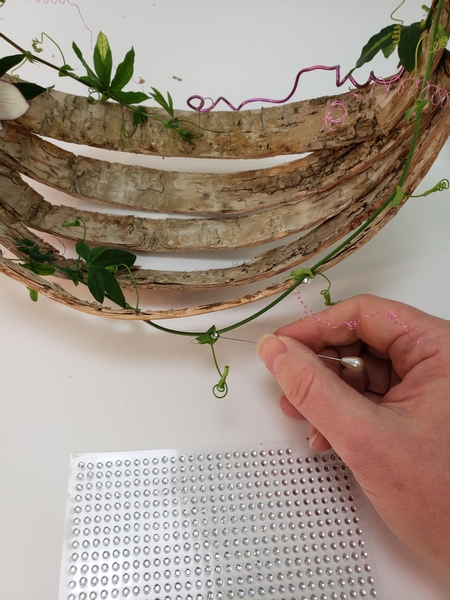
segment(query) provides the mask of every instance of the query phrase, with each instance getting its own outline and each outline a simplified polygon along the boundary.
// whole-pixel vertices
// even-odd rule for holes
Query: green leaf
[[[420,101],[416,99],[414,105],[405,112],[405,120],[409,123],[414,115],[414,121],[419,116],[424,109],[429,103],[430,101],[429,99],[425,99]]]
[[[136,256],[130,252],[118,249],[113,249],[98,247],[91,250],[91,254],[89,264],[101,267],[117,266],[125,269],[125,265],[130,267],[136,262]]]
[[[38,292],[35,290],[29,287],[27,287],[27,288],[29,292],[30,299],[35,302],[39,301],[38,300]]]
[[[141,106],[138,106],[133,112],[133,122],[135,125],[139,125],[148,121],[149,117],[147,112],[145,108]]]
[[[127,304],[123,293],[114,275],[105,269],[101,269],[100,273],[103,279],[104,284],[106,293],[110,299],[118,305],[123,308],[127,308]]]
[[[23,264],[21,266],[30,270],[34,273],[41,276],[47,276],[55,274],[55,268],[50,265],[45,265],[38,261],[32,260],[29,263]]]
[[[131,91],[129,92],[125,92],[118,90],[114,90],[110,90],[111,97],[121,104],[127,105],[138,104],[148,99],[149,97],[148,95],[142,92],[135,92]]]
[[[216,331],[216,327],[213,325],[208,331],[195,338],[196,340],[199,344],[208,344],[212,346],[219,338],[219,336],[215,337],[212,337],[211,334]]]
[[[314,278],[315,276],[311,269],[305,268],[302,268],[295,270],[290,273],[290,277],[299,281],[305,279],[305,277],[307,277]]]
[[[20,243],[17,249],[21,252],[29,256],[31,260],[40,263],[47,262],[52,260],[52,253],[42,253],[38,244],[27,238],[23,238]]]
[[[102,276],[101,270],[94,267],[95,268],[89,268],[87,274],[87,284],[90,291],[92,295],[99,303],[103,302],[105,295],[105,285],[104,280]]]
[[[168,101],[168,105],[170,110],[170,114],[173,115],[173,100],[170,93],[168,91],[167,93]]]
[[[58,267],[59,271],[60,271],[64,273],[73,281],[75,285],[78,285],[79,281],[83,281],[83,277],[81,272],[82,271],[73,269],[70,267],[60,266]]]
[[[101,89],[101,83],[96,79],[86,76],[82,76],[77,78],[79,79],[77,80],[88,86],[88,87],[98,91],[99,90]]]
[[[40,263],[48,262],[48,261],[52,260],[52,255],[49,253],[44,254],[39,251],[39,250],[35,251],[31,250],[27,253],[31,260]]]
[[[391,202],[391,207],[396,207],[400,205],[405,196],[405,194],[403,190],[400,186],[397,186],[395,191],[395,195]]]
[[[401,31],[401,35],[398,47],[399,58],[402,65],[408,72],[412,72],[416,67],[416,52],[417,54],[417,60],[420,56],[421,47],[419,45],[422,31],[419,23],[414,23],[409,26],[402,26]]]
[[[78,241],[76,244],[76,251],[80,257],[86,261],[86,263],[89,263],[91,256],[91,251],[88,245],[83,241]]]
[[[34,241],[27,238],[22,238],[17,248],[20,252],[28,253],[31,249],[32,250],[34,251],[39,250],[39,245],[35,242]]]
[[[98,35],[96,44],[93,55],[94,67],[98,77],[102,85],[105,89],[108,89],[110,85],[112,68],[112,55],[108,39],[104,33],[100,32]]]
[[[367,43],[363,48],[360,56],[355,66],[355,69],[360,67],[374,58],[379,51],[390,46],[394,41],[393,36],[396,25],[392,24],[382,29],[378,34],[371,37]]]
[[[26,58],[26,54],[20,54],[16,55],[12,55],[0,59],[0,78],[8,71],[22,62]]]
[[[91,249],[90,250],[89,263],[93,263],[96,258],[100,255],[107,250],[107,248],[102,246],[98,246]]]
[[[160,91],[153,87],[152,88],[153,92],[149,95],[173,118],[174,116],[173,103],[171,95],[167,92],[168,98],[167,102],[166,100]]]
[[[133,47],[125,56],[124,60],[118,66],[114,77],[111,83],[111,90],[119,91],[123,89],[124,86],[128,84],[132,77],[134,71],[134,67],[135,53]]]
[[[70,72],[74,71],[74,70],[70,65],[66,64],[60,68],[59,75],[59,77],[64,77],[68,76],[67,73]]]
[[[27,101],[31,100],[36,97],[47,91],[48,88],[45,88],[39,85],[33,83],[25,82],[19,82],[13,84],[22,94]]]
[[[100,81],[84,59],[81,51],[78,47],[74,41],[72,47],[76,55],[85,68],[86,70],[89,81],[94,83],[87,83],[96,89],[98,89],[101,85]],[[82,81],[86,78],[80,77],[79,80]]]
[[[181,128],[178,126],[174,127],[178,135],[182,140],[192,144],[194,143],[193,140],[200,136],[188,130]]]
[[[388,46],[382,48],[382,52],[384,56],[386,59],[394,52],[397,47],[397,41],[394,41]]]
[[[95,266],[91,266],[88,268],[87,279],[87,284],[90,291],[94,298],[101,304],[104,300],[106,294],[110,300],[111,300],[123,308],[127,308],[127,304],[123,293],[114,275],[102,267]]]

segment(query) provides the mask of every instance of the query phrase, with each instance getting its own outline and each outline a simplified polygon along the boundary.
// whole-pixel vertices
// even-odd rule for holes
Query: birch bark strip
[[[405,160],[411,142],[406,138],[391,151],[388,161],[376,161],[362,173],[320,194],[308,196],[296,204],[278,207],[248,215],[220,218],[176,219],[172,218],[160,219],[113,215],[82,210],[70,207],[52,205],[11,170],[0,164],[0,200],[4,206],[11,208],[27,227],[74,239],[82,239],[83,228],[63,228],[62,223],[82,218],[86,225],[86,241],[96,244],[108,244],[132,250],[159,252],[189,252],[230,250],[264,244],[307,230],[336,215],[351,204],[356,205],[366,202],[366,198],[377,182],[385,178],[391,180],[394,169]],[[422,137],[433,132],[427,125],[430,121],[430,115],[423,120]]]
[[[402,167],[400,163],[388,179],[383,179],[362,204],[355,204],[294,242],[263,253],[255,258],[252,262],[233,267],[203,271],[178,272],[136,269],[134,275],[140,288],[155,289],[198,290],[246,284],[265,279],[293,268],[312,258],[320,251],[324,250],[363,223],[394,189]],[[432,165],[436,155],[447,139],[450,132],[450,111],[440,111],[433,117],[433,135],[423,134],[405,190],[410,195]],[[384,212],[366,233],[361,234],[348,249],[343,250],[337,257],[330,260],[324,268],[332,266],[350,254],[374,235],[387,222],[397,213],[398,209],[392,209]],[[224,303],[226,308],[266,297],[282,291],[288,287],[290,282],[269,287],[256,294],[244,296],[233,301]],[[0,222],[6,223],[5,228],[15,233],[16,223],[8,220],[12,218],[8,212],[0,213]],[[132,287],[131,281],[123,276],[120,283],[127,287]],[[68,262],[63,258],[59,258],[63,265],[69,264],[73,267],[74,261]],[[5,243],[4,236],[0,228],[0,240]],[[214,303],[215,308],[223,303]],[[13,238],[8,238],[10,244]]]
[[[305,197],[326,191],[364,171],[373,164],[386,158],[406,136],[410,137],[410,127],[404,124],[389,135],[341,149],[319,151],[302,158],[278,166],[242,172],[221,174],[173,172],[105,161],[74,154],[46,141],[15,125],[5,123],[0,135],[0,163],[34,180],[81,199],[134,209],[173,214],[236,214],[255,211],[298,202]]]
[[[202,113],[200,124],[204,129],[197,129],[199,114],[192,111],[177,111],[175,116],[185,127],[200,135],[192,145],[180,139],[176,132],[164,130],[161,124],[151,119],[138,127],[134,135],[127,139],[126,145],[121,144],[122,116],[128,131],[133,129],[131,112],[124,113],[120,105],[109,102],[88,103],[86,99],[53,90],[34,99],[29,110],[18,122],[31,131],[39,135],[73,143],[108,149],[164,156],[177,156],[202,158],[259,158],[291,154],[299,154],[320,149],[339,147],[385,135],[401,120],[411,101],[407,93],[398,94],[399,88],[406,85],[404,81],[392,85],[388,95],[383,85],[375,85],[364,91],[358,91],[255,110],[246,110],[239,112],[216,112]],[[323,126],[327,108],[336,100],[343,102],[349,114],[337,131],[331,131]],[[448,32],[450,27],[450,6],[445,2],[440,21]],[[166,119],[167,115],[160,109],[148,109],[157,117]],[[443,51],[435,52],[433,70],[437,67]],[[422,72],[427,54],[424,50],[418,73]],[[434,74],[430,81],[437,84]],[[427,45],[426,39],[423,44],[426,51]]]

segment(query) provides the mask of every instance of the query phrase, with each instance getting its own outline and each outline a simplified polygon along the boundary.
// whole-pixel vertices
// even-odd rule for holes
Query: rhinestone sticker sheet
[[[344,600],[356,598],[377,598],[377,584],[367,540],[367,524],[361,499],[362,493],[345,464],[333,453],[305,455],[293,444],[259,444],[254,446],[210,451],[170,450],[72,455],[59,600],[137,599],[142,600],[217,600],[272,597],[278,600]]]

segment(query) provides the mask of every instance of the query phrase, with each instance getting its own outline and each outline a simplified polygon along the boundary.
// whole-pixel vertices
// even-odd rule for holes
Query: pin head
[[[361,372],[364,368],[364,361],[359,357],[351,356],[347,356],[349,357],[344,357],[340,359],[341,364],[345,367],[349,369],[357,372]]]
[[[340,358],[327,356],[318,354],[317,357],[322,358],[329,360],[337,361],[341,363],[341,365],[349,369],[357,372],[361,372],[364,368],[364,361],[359,357],[355,356],[351,356]]]

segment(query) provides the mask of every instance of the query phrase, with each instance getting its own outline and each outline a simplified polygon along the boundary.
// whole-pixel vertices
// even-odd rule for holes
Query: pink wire
[[[416,340],[417,345],[420,341],[420,337],[411,335],[407,327],[398,320],[398,316],[393,313],[392,311],[385,309],[380,310],[370,315],[360,315],[357,320],[349,321],[341,321],[334,325],[332,325],[328,319],[324,320],[321,320],[320,316],[315,316],[300,297],[300,292],[297,288],[294,292],[294,298],[301,309],[306,315],[315,320],[321,325],[326,325],[332,329],[336,329],[342,325],[346,325],[351,330],[355,330],[359,325],[363,318],[371,318],[383,313],[385,313],[388,319],[403,328],[405,332],[411,340]]]
[[[319,65],[314,66],[302,69],[298,72],[292,90],[285,98],[280,100],[265,98],[251,98],[244,101],[236,107],[229,101],[225,97],[221,96],[212,102],[211,106],[205,108],[205,98],[199,95],[190,96],[187,101],[188,106],[193,110],[200,112],[208,112],[215,108],[219,102],[223,102],[229,106],[233,111],[240,111],[246,104],[257,102],[263,102],[275,104],[282,104],[290,100],[296,91],[302,74],[318,70],[331,71],[335,70],[335,83],[338,88],[348,81],[358,89],[363,89],[373,83],[386,85],[398,81],[404,72],[403,67],[398,74],[389,79],[384,79],[376,77],[373,71],[371,71],[369,77],[365,83],[361,84],[356,81],[351,75],[346,75],[341,79],[340,65],[329,66]],[[198,101],[198,106],[194,105],[194,101]]]
[[[70,0],[34,0],[38,5],[42,1],[45,5],[50,3],[54,5],[60,4],[61,5],[67,4],[77,9],[82,22],[85,28],[89,31],[90,35],[90,39],[91,49],[94,47],[93,42],[93,33],[91,29],[87,25],[84,19],[83,15],[79,6]],[[31,1],[33,0],[28,0]]]

